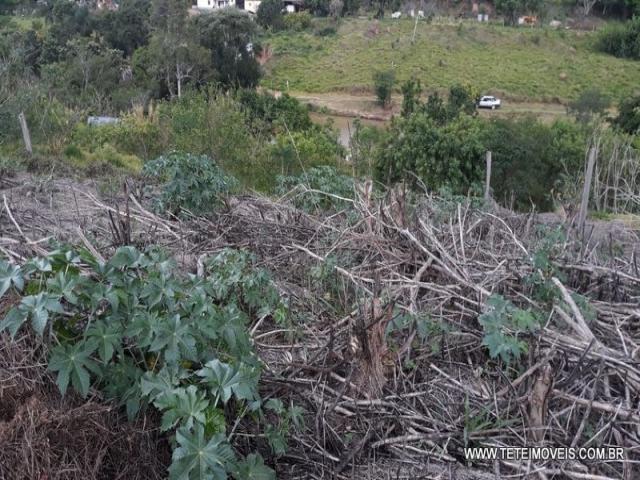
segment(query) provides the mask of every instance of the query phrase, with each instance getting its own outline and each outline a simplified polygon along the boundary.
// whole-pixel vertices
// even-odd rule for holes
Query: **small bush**
[[[201,214],[211,212],[222,204],[225,196],[237,187],[237,180],[223,172],[212,159],[204,155],[196,155],[173,152],[147,163],[144,168],[144,173],[148,176],[159,180],[163,183],[162,192],[158,201],[158,208],[177,214],[184,209],[196,214]]]
[[[318,29],[313,33],[318,36],[322,37],[333,36],[337,34],[337,28],[334,26],[325,26],[323,27]]]
[[[595,88],[591,88],[582,92],[576,100],[568,104],[568,113],[572,115],[578,122],[585,123],[590,121],[593,117],[603,115],[606,111],[610,104],[609,98],[601,93],[599,89]]]
[[[317,126],[304,132],[286,132],[278,135],[271,149],[272,161],[276,162],[275,169],[283,175],[292,175],[300,173],[305,168],[327,165],[336,167],[344,154],[344,149],[338,142],[333,132],[325,128],[321,128]]]
[[[82,123],[76,125],[71,136],[71,141],[79,147],[92,153],[107,144],[124,153],[137,156],[146,160],[153,158],[160,154],[163,150],[161,139],[160,125],[153,120],[132,114],[124,116],[119,123],[99,126],[92,126]]]
[[[277,194],[283,195],[302,187],[302,192],[294,192],[293,202],[297,207],[309,212],[321,210],[339,210],[349,207],[351,203],[346,200],[354,197],[354,177],[340,174],[335,167],[321,166],[313,168],[298,176],[278,176]],[[315,190],[311,193],[308,189]]]
[[[7,292],[19,300],[0,322],[0,332],[8,332],[13,339],[19,330],[27,328],[47,341],[51,347],[47,355],[48,370],[54,374],[60,393],[64,395],[70,386],[85,399],[93,386],[124,409],[131,419],[144,409],[153,408],[161,414],[161,431],[170,433],[173,455],[169,473],[170,479],[217,478],[259,478],[271,480],[276,478],[258,454],[238,458],[227,438],[228,427],[250,411],[257,425],[266,423],[257,387],[261,371],[248,331],[251,319],[284,311],[278,294],[266,271],[255,268],[251,257],[243,251],[224,250],[204,263],[205,267],[202,277],[181,275],[172,260],[157,249],[143,253],[132,247],[122,247],[104,264],[85,250],[59,250],[18,267],[0,259],[0,301]],[[277,451],[281,454],[286,447],[286,423],[275,426],[267,424],[265,430],[278,436]],[[292,409],[281,407],[278,412],[281,419],[292,420]],[[301,413],[299,407],[292,423],[299,426]]]
[[[630,134],[637,134],[640,130],[640,95],[636,95],[636,96],[623,99],[618,107],[619,113],[614,122],[615,125],[623,131]]]
[[[640,16],[636,16],[631,20],[623,24],[608,25],[600,31],[596,43],[596,47],[599,51],[613,55],[617,57],[624,58],[640,59]]]
[[[375,93],[379,103],[383,106],[388,106],[391,100],[391,96],[395,82],[395,73],[391,70],[387,70],[385,71],[378,71],[373,73],[373,80]]]
[[[256,20],[259,25],[266,29],[279,30],[283,28],[284,22],[283,14],[284,4],[281,0],[263,0],[259,6],[256,15]]]
[[[96,148],[92,151],[86,151],[73,144],[66,146],[64,153],[69,163],[74,167],[80,170],[85,174],[90,176],[105,175],[118,172],[132,174],[136,174],[140,172],[142,168],[142,162],[139,157],[119,151],[113,146],[109,144],[105,144]]]
[[[283,23],[285,29],[293,31],[303,31],[308,29],[311,25],[312,17],[310,13],[305,11],[306,12],[302,12],[290,13],[284,16]]]

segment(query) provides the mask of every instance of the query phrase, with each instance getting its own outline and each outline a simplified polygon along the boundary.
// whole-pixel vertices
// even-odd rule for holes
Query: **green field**
[[[596,87],[616,100],[640,87],[640,62],[620,59],[595,52],[592,47],[594,33],[542,28],[512,28],[495,25],[481,25],[470,22],[459,24],[429,24],[424,21],[418,24],[414,44],[410,43],[414,26],[413,19],[384,20],[379,23],[378,35],[367,34],[375,21],[363,19],[349,19],[342,22],[336,35],[321,37],[309,32],[282,32],[266,37],[263,42],[271,46],[274,55],[267,65],[267,75],[263,82],[264,87],[281,90],[288,85],[291,90],[309,92],[344,91],[354,93],[370,91],[372,72],[377,69],[394,69],[399,82],[415,75],[428,90],[443,90],[455,83],[470,84],[482,90],[520,101],[564,101],[574,98],[586,88]]]

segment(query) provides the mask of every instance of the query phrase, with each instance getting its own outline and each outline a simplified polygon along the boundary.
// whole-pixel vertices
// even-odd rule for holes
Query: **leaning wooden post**
[[[25,144],[25,148],[29,155],[32,155],[33,151],[32,152],[32,147],[30,135],[27,123],[26,118],[22,111],[18,116],[23,136],[24,144]]]
[[[583,235],[588,209],[589,199],[594,167],[598,150],[592,146],[589,152],[584,184],[578,220],[578,231]]]
[[[490,200],[491,196],[490,189],[491,171],[492,161],[492,152],[487,150],[486,155],[486,177],[484,197],[486,201]]]

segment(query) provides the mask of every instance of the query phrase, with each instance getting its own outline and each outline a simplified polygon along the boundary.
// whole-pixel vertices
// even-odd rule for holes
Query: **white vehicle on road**
[[[479,101],[478,104],[478,108],[488,108],[493,109],[500,108],[501,104],[501,100],[495,97],[491,96],[482,96]]]

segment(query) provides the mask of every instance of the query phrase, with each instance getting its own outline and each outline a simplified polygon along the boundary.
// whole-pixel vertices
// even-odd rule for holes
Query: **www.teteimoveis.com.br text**
[[[476,448],[465,448],[464,453],[466,459],[471,461],[478,460],[492,460],[515,461],[521,460],[528,461],[534,461],[538,460],[543,461],[555,460],[560,461],[620,461],[624,460],[624,449],[621,447],[478,447]]]

